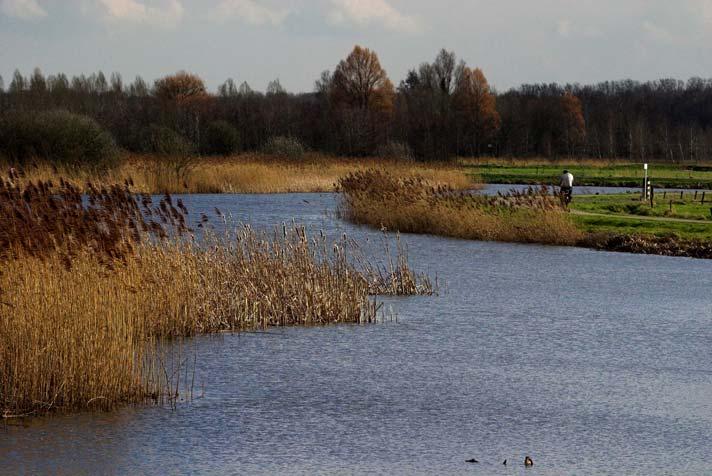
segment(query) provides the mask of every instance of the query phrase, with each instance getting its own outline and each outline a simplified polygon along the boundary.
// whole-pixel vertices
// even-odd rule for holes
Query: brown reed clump
[[[243,225],[225,236],[195,236],[188,227],[188,210],[167,195],[154,204],[150,196],[134,196],[127,185],[99,189],[88,184],[86,196],[65,181],[30,183],[13,171],[10,177],[1,179],[0,206],[0,359],[0,413],[5,417],[82,409],[110,409],[122,404],[175,397],[177,384],[166,368],[162,341],[200,333],[262,329],[272,326],[316,325],[375,322],[378,308],[368,294],[431,293],[429,282],[411,271],[403,255],[397,258],[398,266],[381,272],[381,280],[374,279],[374,267],[354,257],[355,244],[345,237],[332,244],[321,234],[311,238],[303,227],[285,227],[268,235]]]
[[[179,200],[177,208],[168,194],[155,206],[150,196],[144,194],[139,201],[130,189],[131,182],[127,180],[124,184],[98,188],[88,181],[83,192],[77,187],[60,177],[56,184],[51,180],[34,182],[24,179],[21,173],[11,168],[8,178],[0,177],[0,259],[6,259],[12,256],[44,256],[48,254],[59,253],[64,254],[66,263],[71,263],[71,257],[79,250],[91,250],[94,255],[108,263],[125,258],[148,232],[162,239],[170,234],[181,234],[190,231],[186,224],[186,209]]]
[[[341,179],[339,183],[342,194],[340,213],[343,217],[354,222],[410,233],[425,233],[469,239],[516,242],[539,243],[558,245],[574,245],[582,235],[561,208],[560,201],[545,188],[528,190],[521,193],[514,191],[508,194],[488,197],[458,191],[446,185],[434,185],[418,175],[399,178],[385,171],[373,169],[349,174]]]

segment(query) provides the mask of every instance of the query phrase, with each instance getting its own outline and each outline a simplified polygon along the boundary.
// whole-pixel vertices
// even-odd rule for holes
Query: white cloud
[[[289,14],[289,10],[285,8],[277,8],[266,5],[255,0],[224,0],[213,10],[213,18],[219,21],[225,21],[232,18],[238,18],[247,23],[255,25],[271,25],[276,26],[282,24]]]
[[[46,10],[35,0],[0,0],[0,11],[7,16],[29,20],[41,18],[47,16]]]
[[[419,25],[415,18],[402,14],[387,2],[387,0],[330,0],[334,7],[329,14],[328,18],[331,24],[340,25],[351,23],[360,26],[365,26],[371,24],[378,24],[390,30],[413,33],[419,30]]]
[[[148,24],[168,28],[174,28],[181,22],[184,12],[184,8],[182,4],[179,0],[164,0],[155,5],[148,5],[143,2],[135,0],[98,0],[105,9],[108,19],[114,21],[120,21],[138,24]]]

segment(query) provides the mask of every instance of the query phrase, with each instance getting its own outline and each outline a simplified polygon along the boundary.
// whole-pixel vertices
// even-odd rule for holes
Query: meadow
[[[506,184],[558,185],[559,177],[565,168],[575,176],[575,184],[581,186],[641,187],[644,179],[644,171],[641,163],[624,160],[584,159],[558,161],[542,159],[504,159],[483,158],[479,159],[460,159],[460,165],[485,183]],[[655,187],[694,189],[712,189],[712,164],[701,162],[692,164],[650,163],[649,177]]]
[[[654,195],[652,207],[650,201],[642,201],[639,193],[579,196],[575,197],[571,205],[574,220],[585,232],[604,232],[628,234],[647,234],[662,237],[669,236],[684,239],[712,240],[712,205],[706,192],[659,192]]]

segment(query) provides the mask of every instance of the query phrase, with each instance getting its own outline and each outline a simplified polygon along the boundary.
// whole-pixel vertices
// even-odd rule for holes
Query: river
[[[412,264],[443,282],[439,296],[380,299],[397,315],[398,321],[366,326],[275,329],[262,333],[197,337],[191,345],[197,353],[196,376],[198,398],[173,408],[149,406],[130,407],[114,412],[56,416],[0,425],[0,474],[483,474],[569,475],[574,474],[703,474],[712,472],[712,265],[706,260],[600,252],[587,249],[468,241],[427,236],[405,235]],[[336,197],[331,194],[213,195],[183,197],[193,216],[216,207],[234,219],[265,229],[293,220],[333,236],[346,232],[376,256],[381,248],[381,233],[342,222],[335,215]],[[522,462],[527,454],[534,459],[534,467],[526,471]],[[479,459],[479,464],[464,463],[469,458]]]

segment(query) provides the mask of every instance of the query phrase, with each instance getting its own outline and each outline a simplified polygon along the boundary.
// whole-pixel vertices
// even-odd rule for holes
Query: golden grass
[[[54,166],[46,163],[39,163],[25,168],[26,179],[47,181],[60,174],[82,189],[86,182],[101,184],[122,183],[131,177],[135,191],[145,193],[271,193],[330,192],[334,191],[339,178],[349,173],[374,168],[378,168],[398,176],[421,175],[434,184],[445,184],[457,189],[469,189],[477,186],[457,163],[422,163],[376,158],[340,158],[308,153],[302,161],[292,161],[256,154],[244,154],[231,157],[210,157],[182,160],[141,155],[126,155],[117,169],[100,174],[90,170]]]
[[[384,172],[372,170],[347,176],[340,181],[343,197],[340,212],[342,216],[354,222],[403,232],[432,234],[452,237],[481,240],[572,245],[581,239],[582,235],[561,208],[558,200],[539,191],[491,198],[462,193],[444,186],[434,187],[420,177],[398,178]]]
[[[359,263],[354,243],[344,237],[333,244],[322,235],[309,236],[302,227],[283,228],[267,235],[245,225],[222,237],[208,233],[199,240],[184,228],[180,204],[167,195],[155,206],[147,196],[138,200],[129,189],[116,186],[103,190],[88,184],[89,196],[82,196],[72,185],[26,184],[16,175],[0,181],[0,336],[0,411],[4,417],[83,409],[108,409],[127,403],[175,396],[178,385],[164,362],[162,340],[202,333],[262,329],[273,326],[318,325],[375,322],[378,309],[370,294],[427,294],[433,291],[429,281],[411,272],[402,254],[385,269]]]

